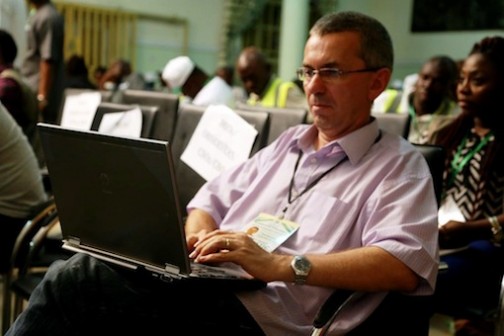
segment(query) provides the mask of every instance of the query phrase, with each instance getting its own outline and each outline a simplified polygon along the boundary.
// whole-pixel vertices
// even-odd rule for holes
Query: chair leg
[[[21,314],[24,308],[24,304],[25,300],[22,298],[16,295],[14,299],[14,308],[12,312],[12,313],[14,319],[18,317],[17,316]]]
[[[9,274],[5,274],[4,277],[3,290],[2,288],[3,293],[2,312],[2,335],[4,335],[10,327],[11,321],[12,301],[11,292],[9,288],[11,278]]]

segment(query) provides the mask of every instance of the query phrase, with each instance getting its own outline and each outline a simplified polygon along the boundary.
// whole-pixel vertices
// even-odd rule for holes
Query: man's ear
[[[374,101],[387,87],[391,77],[391,70],[387,68],[381,68],[375,72],[369,88],[369,100]]]

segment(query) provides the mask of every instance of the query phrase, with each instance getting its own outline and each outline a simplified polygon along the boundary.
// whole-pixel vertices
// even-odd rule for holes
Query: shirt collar
[[[341,147],[353,165],[357,164],[361,159],[370,149],[379,138],[380,132],[376,119],[372,116],[372,122],[346,135],[327,144],[318,151],[326,151],[328,156],[339,153]],[[313,142],[318,133],[317,129],[313,124],[291,140],[291,146],[301,150],[306,153],[307,152],[313,151]]]

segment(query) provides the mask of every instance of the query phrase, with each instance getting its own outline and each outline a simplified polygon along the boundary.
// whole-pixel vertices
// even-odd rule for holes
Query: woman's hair
[[[499,36],[494,36],[492,37],[487,37],[476,43],[474,45],[469,54],[469,56],[475,54],[481,54],[491,63],[501,79],[504,80],[504,38]]]

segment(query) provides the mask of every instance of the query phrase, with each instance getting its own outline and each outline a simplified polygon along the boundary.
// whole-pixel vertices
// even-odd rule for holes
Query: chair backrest
[[[30,251],[30,242],[40,229],[50,221],[57,213],[54,198],[48,200],[43,202],[35,207],[32,211],[32,213],[21,231],[18,235],[12,251],[9,270],[6,273],[3,280],[2,301],[2,336],[6,332],[12,320],[11,311],[12,313],[11,285],[22,269],[23,273],[26,269],[25,261]]]
[[[104,115],[108,113],[115,113],[122,112],[134,109],[137,105],[120,104],[104,102],[105,103],[100,103],[96,111],[96,113],[91,126],[91,130],[98,130]],[[148,106],[138,105],[142,113],[142,120],[141,137],[146,138],[151,138],[151,133],[156,113],[157,115],[158,107],[156,106]]]
[[[60,108],[59,109],[57,119],[57,125],[61,124],[61,120],[62,120],[66,97],[73,95],[77,95],[82,93],[93,92],[97,92],[96,90],[88,89],[83,89],[67,88],[66,90],[65,88],[63,95]],[[101,98],[101,102],[110,102],[112,98],[112,91],[100,90]]]
[[[151,134],[151,138],[156,139],[171,141],[172,139],[177,117],[179,101],[179,96],[175,94],[166,92],[139,90],[128,90],[123,91],[122,98],[122,103],[127,104],[135,104],[149,106],[157,106],[159,109],[155,117],[153,127]]]
[[[199,189],[205,183],[205,179],[180,160],[181,156],[188,144],[203,114],[207,107],[185,104],[180,106],[175,130],[172,142],[172,152],[176,167],[176,175],[179,187],[179,195],[182,206],[185,207]],[[245,120],[255,127],[258,132],[258,134],[251,150],[251,156],[266,145],[269,123],[269,115],[265,112],[261,112],[239,111],[238,114]]]
[[[408,113],[376,113],[372,114],[377,120],[379,127],[386,132],[399,135],[406,139],[408,138],[410,126],[411,118]]]
[[[305,108],[282,108],[272,107],[254,106],[241,103],[236,106],[236,111],[264,111],[270,113],[270,125],[268,135],[267,144],[271,144],[280,134],[288,128],[294,126],[305,123],[307,122],[308,112]]]
[[[446,156],[446,151],[443,147],[435,145],[423,144],[413,144],[420,152],[425,158],[430,169],[433,180],[438,206],[440,205],[442,194],[443,180],[444,168]]]
[[[370,316],[354,329],[344,335],[351,336],[384,335],[400,335],[427,336],[429,333],[430,319],[433,312],[433,296],[412,296],[396,292],[390,292]],[[335,290],[319,310],[313,322],[313,327],[312,336],[325,336],[328,332],[332,323],[337,319],[340,313],[349,305],[356,303],[361,297],[367,294],[364,292],[355,292],[348,290]]]

